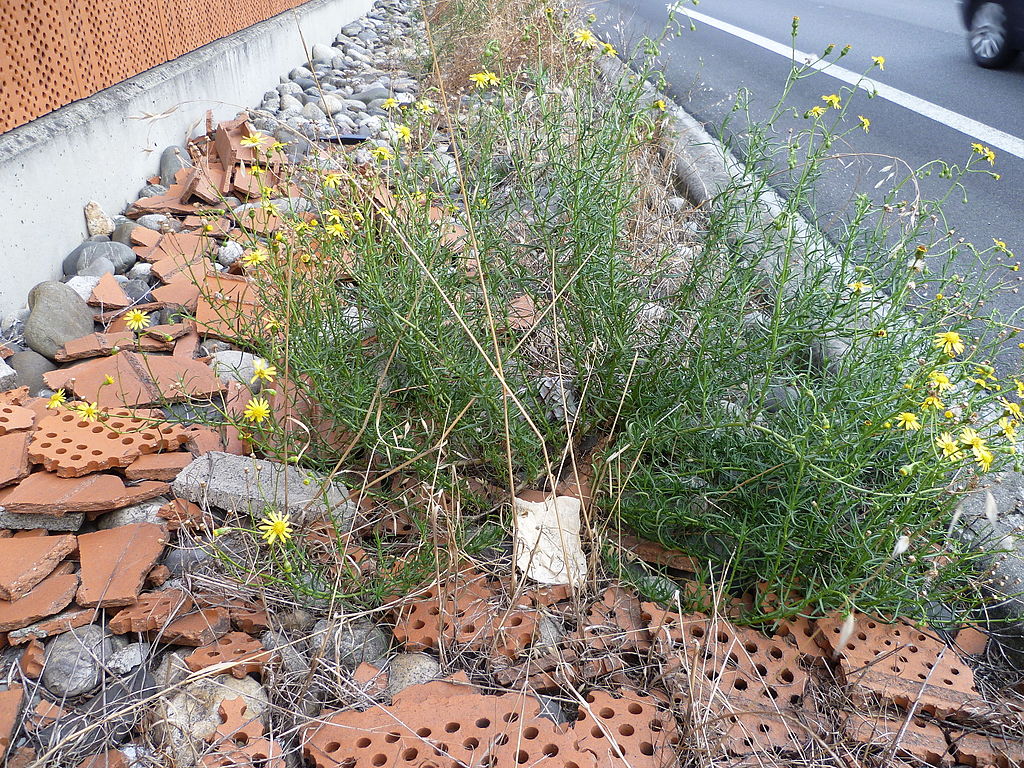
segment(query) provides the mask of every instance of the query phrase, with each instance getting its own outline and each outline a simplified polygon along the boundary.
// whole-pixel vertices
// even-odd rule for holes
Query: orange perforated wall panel
[[[0,0],[0,94],[5,109],[0,110],[0,134],[52,111],[268,18],[303,4],[307,0]]]

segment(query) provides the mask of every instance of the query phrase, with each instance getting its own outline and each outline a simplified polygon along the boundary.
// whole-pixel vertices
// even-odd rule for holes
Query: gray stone
[[[345,107],[344,101],[338,97],[329,93],[325,93],[318,100],[317,104],[327,115],[333,115],[339,112],[344,111]]]
[[[247,707],[247,717],[259,718],[265,722],[269,704],[266,693],[258,681],[251,677],[235,678],[227,674],[209,678],[203,678],[167,692],[155,701],[149,720],[153,735],[162,742],[168,763],[178,768],[194,768],[209,746],[205,742],[213,736],[221,722],[219,710],[225,699],[242,698]]]
[[[123,274],[134,264],[137,258],[133,250],[122,242],[113,242],[108,240],[100,242],[92,241],[85,241],[77,247],[65,258],[62,266],[65,275],[82,274],[82,270],[93,260],[100,257],[105,258],[112,264],[116,273]]]
[[[161,184],[148,184],[139,190],[138,194],[138,198],[144,198],[167,194],[168,188]]]
[[[147,661],[150,655],[151,647],[150,643],[131,643],[124,648],[112,654],[106,664],[107,670],[118,675],[126,675]]]
[[[127,279],[123,282],[122,287],[128,299],[137,304],[146,303],[150,298],[150,286],[145,280],[137,279]]]
[[[117,225],[111,237],[113,241],[117,242],[130,247],[132,244],[131,237],[131,233],[138,225],[133,221],[127,221]]]
[[[186,656],[191,653],[192,649],[186,650],[175,650],[164,654],[155,668],[154,675],[156,684],[163,690],[175,687],[192,674],[185,660]]]
[[[85,301],[88,301],[94,289],[100,280],[100,276],[87,276],[77,275],[68,279],[65,284],[73,290],[79,296]]]
[[[106,274],[115,274],[115,265],[108,259],[102,256],[98,256],[92,258],[78,270],[78,275],[85,277],[101,277]]]
[[[313,628],[310,643],[314,652],[321,652],[324,660],[336,663],[351,671],[364,661],[380,666],[389,649],[389,639],[382,629],[367,619],[359,618],[334,621],[320,620]]]
[[[566,710],[558,700],[553,697],[534,693],[534,697],[540,705],[539,716],[546,718],[558,724],[565,724],[570,722],[575,719]]]
[[[301,113],[303,102],[293,94],[286,94],[281,97],[280,104],[280,111],[285,112],[290,112],[294,111]],[[301,95],[301,91],[297,85],[292,84],[297,90]]]
[[[127,276],[132,280],[141,280],[148,281],[152,275],[152,264],[144,261],[139,261],[128,271]]]
[[[137,224],[148,229],[160,232],[170,230],[168,231],[179,232],[182,228],[181,223],[175,219],[164,214],[147,214],[139,217],[136,221]]]
[[[172,487],[178,497],[203,505],[215,506],[230,512],[261,515],[267,507],[293,515],[298,521],[330,518],[343,531],[348,530],[355,518],[357,506],[348,499],[348,490],[338,482],[329,482],[320,475],[276,462],[218,452],[210,452],[197,458],[178,475]]]
[[[42,677],[42,683],[50,693],[59,698],[65,697],[72,698],[85,694],[98,687],[103,678],[103,665],[113,653],[113,645],[102,627],[95,625],[87,625],[57,636],[47,644]]]
[[[7,390],[15,387],[18,374],[16,370],[9,365],[4,360],[0,360],[0,390]]]
[[[95,201],[89,201],[85,206],[84,210],[87,232],[92,236],[98,235],[109,236],[113,231],[115,227],[114,223],[110,217],[105,213],[101,205]]]
[[[311,52],[311,57],[314,62],[324,62],[329,63],[334,56],[337,55],[337,51],[333,47],[318,43],[313,45]]]
[[[387,693],[392,697],[409,686],[428,682],[440,676],[440,664],[435,658],[425,653],[400,653],[391,660],[388,669],[388,678]]]
[[[367,108],[366,104],[364,102],[354,99],[344,99],[343,104],[346,110],[360,114],[365,112]]]
[[[25,323],[24,336],[26,344],[33,350],[47,358],[53,360],[58,350],[68,341],[79,338],[94,331],[93,311],[73,289],[62,283],[48,281],[39,284],[32,289],[28,298],[30,314]]]
[[[360,101],[366,103],[379,99],[385,99],[389,97],[390,93],[389,89],[380,86],[368,88],[353,94],[352,98]]]
[[[165,553],[163,564],[167,566],[174,576],[179,577],[192,573],[199,569],[213,558],[208,547],[196,546],[173,546]]]
[[[289,73],[288,76],[290,80],[294,81],[302,79],[310,79],[313,75],[312,71],[302,66],[293,68]]]
[[[264,359],[247,352],[235,350],[213,353],[211,365],[214,373],[220,380],[225,385],[232,381],[239,382],[250,388],[255,390],[259,388],[259,382],[250,383],[254,375],[256,361],[266,364]]]
[[[563,623],[545,614],[541,614],[537,620],[535,641],[533,647],[550,651],[555,651],[559,644],[564,638],[566,634]]]
[[[66,513],[60,516],[30,513],[11,513],[0,507],[0,527],[7,529],[24,530],[46,529],[52,532],[76,532],[80,530],[84,522],[85,513]]]
[[[301,650],[306,644],[305,640],[291,641],[284,632],[269,630],[261,635],[260,639],[264,649],[276,651],[280,658],[282,667],[285,672],[292,675],[301,675],[308,674],[310,667],[309,661]]]
[[[141,522],[161,524],[164,522],[157,515],[158,510],[169,501],[166,497],[158,496],[151,500],[102,514],[96,520],[97,529],[104,530]]]
[[[217,259],[218,263],[225,267],[228,267],[235,263],[244,254],[244,249],[242,245],[232,240],[228,240],[218,248],[217,255]]]
[[[293,82],[287,82],[277,85],[276,89],[282,98],[282,104],[285,96],[294,96],[302,92],[302,88]]]
[[[192,167],[192,163],[186,150],[179,146],[173,145],[166,148],[161,154],[159,166],[160,183],[164,186],[169,188],[175,182],[175,175],[177,171],[183,168]]]
[[[322,109],[314,103],[307,103],[303,108],[302,115],[308,119],[314,121],[326,119],[326,115]]]

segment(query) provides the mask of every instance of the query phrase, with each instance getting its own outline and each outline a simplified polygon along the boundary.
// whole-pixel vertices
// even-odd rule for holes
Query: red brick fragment
[[[141,595],[137,602],[123,609],[110,619],[108,626],[113,633],[120,634],[131,632],[148,632],[161,629],[177,617],[190,611],[194,605],[192,599],[179,589],[169,589]]]
[[[387,690],[389,679],[388,674],[369,662],[361,662],[353,673],[353,680],[363,693],[374,699],[382,697]]]
[[[30,679],[38,679],[42,672],[45,655],[45,648],[40,641],[34,639],[28,643],[19,660],[19,666],[23,674]]]
[[[20,687],[12,687],[5,691],[0,691],[0,756],[4,755],[10,747],[14,729],[20,713],[24,690]]]
[[[975,627],[964,627],[956,634],[955,641],[956,646],[963,654],[970,655],[980,655],[985,653],[989,638],[988,634]]]
[[[176,498],[163,506],[157,511],[157,517],[167,521],[167,528],[172,531],[184,528],[191,530],[199,529],[205,521],[212,520],[198,505],[185,500]]]
[[[121,479],[114,474],[98,473],[83,477],[63,478],[49,472],[34,472],[17,485],[0,489],[0,506],[13,513],[61,515],[78,512],[98,513],[136,504],[168,492],[170,487],[165,483],[150,481],[143,482],[136,486],[127,487]]]
[[[123,289],[112,273],[104,273],[94,288],[87,302],[91,306],[95,306],[105,310],[125,308],[131,304],[131,300],[126,295]]]
[[[1010,739],[984,733],[951,733],[952,751],[958,763],[978,768],[1018,768],[1024,764],[1024,744],[1018,739]]]
[[[270,662],[274,654],[264,648],[259,641],[242,632],[230,632],[220,637],[216,642],[204,645],[185,658],[185,663],[194,673],[215,665],[231,665],[224,667],[224,671],[239,679],[254,673],[260,673],[265,665]]]
[[[124,350],[150,352],[167,352],[173,350],[173,342],[167,341],[149,336],[138,336],[130,330],[111,330],[105,333],[94,333],[67,342],[55,355],[55,362],[68,362],[90,358],[108,356]]]
[[[11,601],[17,600],[25,595],[55,569],[61,561],[75,549],[76,544],[74,535],[63,535],[32,538],[16,538],[0,539],[0,599]]]
[[[63,633],[92,623],[96,617],[96,612],[92,609],[70,609],[56,616],[41,621],[19,630],[12,630],[8,635],[8,641],[13,646],[21,645],[35,639],[40,639]]]
[[[63,574],[57,573],[46,577],[25,595],[13,601],[0,601],[0,631],[8,631],[22,628],[55,614],[67,607],[73,600],[79,584],[79,577],[75,574]]]
[[[22,406],[2,404],[0,404],[0,436],[13,432],[29,429],[33,426],[36,416],[33,410]]]
[[[147,575],[145,581],[145,585],[149,587],[157,587],[162,585],[170,579],[171,575],[171,571],[166,565],[160,564],[151,569]]]
[[[862,744],[869,744],[890,749],[898,756],[912,756],[929,765],[949,764],[948,748],[944,732],[937,724],[912,717],[909,722],[882,716],[869,715],[857,712],[848,714],[843,724],[843,729],[846,736],[852,740]]]
[[[30,431],[21,431],[0,435],[0,487],[6,486],[19,481],[28,476],[31,470],[28,447],[33,435]]]
[[[125,477],[130,480],[156,480],[166,482],[172,482],[178,475],[194,458],[191,453],[172,452],[142,455],[125,469]]]
[[[198,647],[210,644],[230,631],[230,616],[226,609],[218,607],[204,609],[177,619],[161,630],[159,634],[159,640],[165,643],[188,646]]]
[[[23,746],[15,750],[8,758],[5,768],[36,768],[37,764],[37,757],[35,752],[31,747]]]
[[[107,751],[87,757],[78,764],[77,768],[131,768],[132,765],[124,753],[119,750],[107,750]]]
[[[168,536],[161,526],[150,523],[138,523],[81,535],[78,540],[81,564],[82,583],[77,594],[77,603],[83,607],[99,606],[109,607],[130,605],[136,601],[146,576],[163,553]]]
[[[54,724],[58,720],[68,714],[67,711],[56,704],[45,700],[41,700],[32,711],[27,713],[24,724],[24,727],[27,732],[31,733]],[[36,641],[32,641],[41,647],[43,646]]]

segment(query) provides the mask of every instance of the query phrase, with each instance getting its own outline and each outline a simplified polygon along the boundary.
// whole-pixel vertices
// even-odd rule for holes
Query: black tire
[[[972,15],[970,27],[968,31],[968,46],[976,64],[986,68],[1001,68],[1007,66],[1016,58],[1018,51],[1009,45],[1010,33],[1007,13],[1002,3],[995,0],[988,0],[977,5]]]

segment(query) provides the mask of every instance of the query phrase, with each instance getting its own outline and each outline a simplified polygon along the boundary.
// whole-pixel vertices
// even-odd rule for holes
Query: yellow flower
[[[841,97],[836,94],[830,94],[821,97],[828,107],[835,109],[839,109],[841,105]]]
[[[257,248],[243,254],[241,261],[244,266],[248,268],[254,268],[266,263],[269,259],[269,255],[267,251],[261,248]]]
[[[952,387],[951,381],[945,373],[937,370],[932,370],[929,375],[929,380],[939,393],[944,392]]]
[[[255,132],[249,136],[244,137],[240,140],[240,144],[244,147],[259,147],[268,137],[258,132]]]
[[[256,397],[249,400],[243,412],[243,417],[246,421],[253,422],[260,424],[270,416],[271,411],[269,403],[266,398],[260,397]]]
[[[869,119],[862,115],[858,115],[859,122],[861,127],[865,133],[869,132],[871,123],[870,119]]]
[[[971,428],[964,428],[958,436],[961,443],[970,447],[975,451],[981,450],[985,448],[985,443],[983,438],[981,438],[975,430]]]
[[[334,223],[326,226],[325,231],[329,237],[336,238],[345,237],[348,233],[347,227],[340,223]]]
[[[995,249],[1001,252],[1006,253],[1008,249],[1006,243],[1000,239],[992,238],[994,243]]]
[[[999,419],[998,424],[1006,437],[1011,440],[1015,439],[1015,435],[1016,429],[1013,423],[1009,418],[1004,416]]]
[[[427,100],[423,99],[416,102],[415,105],[416,109],[417,109],[424,114],[431,114],[437,111],[436,107],[435,107]]]
[[[982,448],[982,449],[974,451],[975,461],[978,463],[982,470],[987,472],[994,460],[994,454],[989,450]]]
[[[937,445],[941,450],[944,458],[948,458],[955,460],[961,458],[961,456],[958,444],[950,432],[943,432],[935,441]]]
[[[872,56],[871,59],[874,65],[878,67],[880,70],[884,70],[885,66],[886,60],[884,56]]]
[[[609,43],[602,43],[602,51],[603,55],[611,57],[617,55],[617,50]]]
[[[56,409],[66,402],[67,398],[65,389],[61,388],[54,392],[49,398],[46,407],[48,409]]]
[[[278,152],[286,148],[287,144],[276,139],[270,146],[268,150],[270,153]]]
[[[816,106],[809,109],[805,115],[805,117],[810,117],[819,118],[826,113],[826,109],[820,106]]]
[[[277,374],[276,366],[272,365],[261,359],[257,359],[254,364],[254,374],[249,383],[254,385],[258,380],[268,383],[272,383]]]
[[[126,313],[124,317],[126,326],[131,330],[137,332],[143,330],[149,326],[150,322],[150,316],[146,313],[137,309],[133,309]]]
[[[916,414],[911,412],[902,412],[896,416],[897,426],[908,431],[920,430],[922,426]]]
[[[323,187],[330,189],[336,189],[343,178],[342,174],[335,172],[329,172],[324,176],[323,183]]]
[[[334,208],[325,211],[324,214],[326,219],[331,223],[336,223],[340,222],[344,218],[344,214],[341,210]]]
[[[999,402],[1005,410],[1015,421],[1024,422],[1024,413],[1022,410],[1020,405],[1004,398],[1000,398]]]
[[[971,146],[973,153],[981,156],[988,161],[990,165],[994,165],[994,163],[996,156],[993,150],[986,146],[979,143],[972,143]]]
[[[947,409],[943,414],[946,419],[953,419],[955,415],[954,411]]]
[[[500,79],[492,72],[486,70],[481,72],[471,74],[468,78],[474,82],[476,88],[481,89],[490,86],[496,86],[500,84]]]
[[[393,97],[389,97],[381,104],[382,108],[389,110],[395,108],[399,106],[399,102],[395,99]]]
[[[107,386],[113,385],[115,382],[114,378],[108,374],[104,378],[103,384]]]
[[[389,160],[393,160],[395,156],[391,150],[386,147],[380,146],[378,147],[374,147],[370,152],[373,157],[379,161]]]
[[[1018,397],[1024,397],[1024,382],[1014,378],[1014,383],[1016,388]]]
[[[402,125],[398,125],[395,129],[396,133],[401,141],[409,141],[411,138],[411,131],[408,126]]]
[[[272,546],[279,542],[287,542],[292,536],[292,532],[290,522],[290,515],[284,514],[274,511],[263,517],[258,527],[262,537],[268,544]]]
[[[860,281],[855,281],[848,286],[854,295],[869,293],[872,289],[873,285]]]
[[[928,395],[921,404],[921,408],[924,410],[931,408],[938,410],[944,408],[944,403],[937,397],[933,395]]]
[[[249,174],[259,179],[260,176],[264,174],[266,169],[254,163],[249,168]]]
[[[658,99],[652,102],[652,107],[660,111],[664,111],[668,108],[666,102],[662,99]]]
[[[100,410],[96,402],[82,402],[72,408],[84,419],[88,421],[92,421],[96,419],[100,413]]]
[[[590,30],[583,28],[578,28],[573,34],[574,39],[581,47],[589,49],[594,47],[597,42],[597,38],[595,36]]]
[[[940,348],[949,358],[964,352],[965,346],[959,333],[952,331],[948,331],[935,334],[933,343],[936,348]]]

